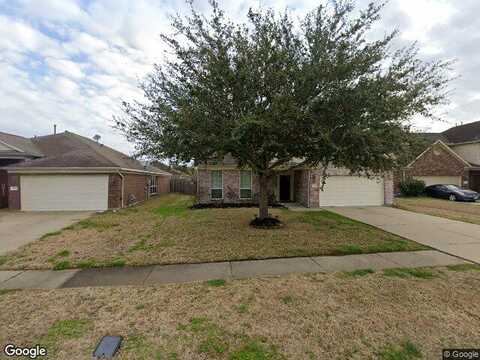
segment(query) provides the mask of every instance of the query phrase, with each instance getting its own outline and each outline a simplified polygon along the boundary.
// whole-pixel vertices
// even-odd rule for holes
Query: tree
[[[353,1],[333,1],[319,7],[305,17],[298,27],[287,11],[279,17],[273,10],[249,10],[246,23],[239,25],[228,19],[215,1],[211,1],[211,16],[205,17],[191,8],[190,16],[173,18],[172,25],[175,35],[161,35],[171,54],[163,63],[155,65],[154,70],[141,85],[146,102],[124,103],[125,116],[116,120],[118,128],[134,143],[139,154],[160,158],[172,158],[178,161],[206,161],[229,153],[238,160],[239,167],[248,167],[258,174],[260,187],[259,214],[261,219],[268,216],[268,180],[280,166],[288,166],[293,159],[302,159],[302,165],[326,167],[330,165],[349,168],[354,173],[377,174],[395,167],[402,145],[405,123],[416,114],[433,117],[433,108],[445,101],[449,61],[421,62],[416,44],[396,51],[391,50],[392,41],[398,36],[396,30],[378,40],[367,40],[367,33],[379,17],[383,4],[371,4],[355,17]],[[327,175],[324,171],[323,184]]]

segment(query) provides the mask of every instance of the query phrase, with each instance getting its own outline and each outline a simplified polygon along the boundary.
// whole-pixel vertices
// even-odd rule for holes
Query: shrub
[[[422,195],[426,186],[424,181],[411,178],[407,178],[407,179],[403,181],[400,183],[400,187],[401,193],[405,196],[412,196],[410,197],[418,196]]]

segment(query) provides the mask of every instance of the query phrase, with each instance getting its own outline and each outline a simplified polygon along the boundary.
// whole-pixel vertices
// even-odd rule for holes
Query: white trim
[[[152,196],[150,195],[154,195],[158,194],[158,179],[156,175],[150,175],[149,178],[148,193],[148,197]],[[151,192],[152,186],[152,178],[154,182],[155,183],[153,187],[154,187],[155,191],[156,192]]]
[[[252,170],[239,170],[239,199],[242,200],[248,200],[253,198],[253,174]],[[250,188],[242,188],[241,186],[241,178],[242,172],[250,172]],[[242,189],[245,190],[250,190],[250,197],[242,197],[241,195],[241,191]]]
[[[410,163],[405,167],[409,168],[426,153],[436,145],[440,145],[444,147],[444,149],[445,149],[459,160],[465,164],[468,168],[472,167],[471,165],[441,140],[437,140],[432,144],[424,151],[419,155]]]
[[[210,170],[210,187],[209,191],[210,199],[215,201],[216,200],[223,200],[224,198],[224,191],[223,170]],[[221,188],[213,188],[212,185],[212,175],[213,171],[220,172],[221,176]],[[222,192],[222,196],[219,198],[213,198],[212,195],[212,190],[221,190]]]

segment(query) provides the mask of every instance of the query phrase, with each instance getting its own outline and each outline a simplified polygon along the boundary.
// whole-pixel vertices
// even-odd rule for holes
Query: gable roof
[[[453,127],[443,132],[442,135],[447,139],[449,143],[460,143],[476,141],[480,141],[480,121],[470,123]]]
[[[441,140],[437,140],[432,144],[424,151],[419,155],[411,162],[405,167],[408,168],[412,167],[414,163],[418,160],[426,153],[435,146],[438,145],[442,146],[445,150],[461,162],[467,167],[472,167],[472,164],[469,163],[454,151],[446,144],[442,141]]]
[[[34,168],[115,168],[150,172],[155,173],[169,175],[168,173],[156,168],[147,168],[139,161],[107,146],[71,132],[66,131],[59,134],[36,137],[31,140],[35,147],[41,152],[43,156],[39,158],[8,166],[7,168],[29,169]]]
[[[43,155],[39,149],[33,144],[32,140],[24,137],[3,132],[0,132],[0,143],[11,149],[12,150],[5,150],[1,151],[2,155],[21,155],[27,157],[39,157]]]

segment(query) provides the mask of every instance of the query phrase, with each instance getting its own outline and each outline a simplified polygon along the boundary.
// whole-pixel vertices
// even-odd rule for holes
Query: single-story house
[[[13,210],[32,211],[63,211],[67,210],[84,211],[98,211],[121,208],[143,201],[155,194],[169,192],[170,174],[152,166],[147,166],[136,160],[101,143],[70,132],[66,131],[64,133],[35,137],[30,139],[10,134],[0,133],[0,205]]]
[[[476,191],[480,191],[480,121],[454,127],[438,134],[428,134],[428,137],[434,141],[431,145],[402,170],[395,180],[395,190],[398,190],[397,184],[403,179],[411,177],[425,181],[426,185],[441,184],[452,184],[471,189]]]
[[[363,176],[352,176],[348,170],[344,169],[332,168],[327,171],[328,175],[323,191],[321,190],[322,168],[312,168],[298,167],[291,170],[285,170],[279,169],[272,179],[271,187],[270,202],[294,202],[309,208],[316,208],[326,206],[366,206],[391,205],[393,200],[393,176],[390,172],[378,178],[370,178]],[[196,187],[197,203],[258,203],[259,186],[258,176],[249,169],[239,169],[235,160],[231,156],[227,156],[220,162],[199,164],[196,168]]]

